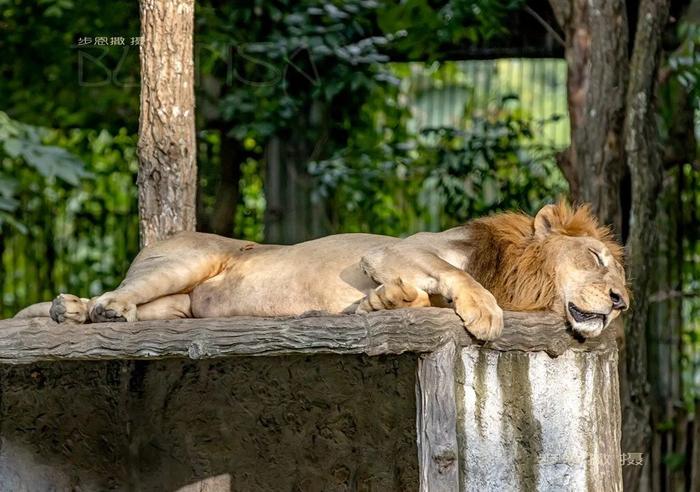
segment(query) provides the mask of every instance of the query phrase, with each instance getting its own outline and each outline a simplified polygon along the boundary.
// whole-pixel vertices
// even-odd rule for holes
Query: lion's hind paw
[[[71,323],[84,324],[88,319],[88,300],[80,298],[74,295],[68,294],[59,294],[53,301],[49,313],[51,318],[58,323]]]
[[[122,302],[111,293],[107,293],[97,298],[89,312],[89,317],[91,321],[96,323],[101,322],[129,322],[136,321],[136,306],[126,302]]]

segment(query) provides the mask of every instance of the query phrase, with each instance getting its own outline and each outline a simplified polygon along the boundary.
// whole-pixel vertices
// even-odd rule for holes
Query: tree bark
[[[623,453],[644,453],[648,459],[651,430],[648,387],[646,329],[648,322],[650,279],[654,270],[656,201],[661,181],[661,161],[655,142],[658,138],[653,102],[662,33],[668,17],[670,0],[643,0],[636,12],[633,5],[628,14],[638,23],[631,33],[625,0],[550,0],[556,16],[566,35],[566,57],[569,69],[568,94],[571,123],[571,147],[559,158],[559,163],[570,184],[574,200],[591,203],[601,222],[612,225],[621,239],[627,238],[627,271],[634,294],[631,312],[627,319],[625,344],[620,371],[623,424]],[[625,490],[639,490],[642,466],[625,466]],[[634,40],[631,55],[627,56],[630,39]]]
[[[568,67],[567,91],[571,130],[571,145],[559,158],[559,164],[570,185],[573,201],[590,203],[603,223],[612,225],[617,232],[621,231],[622,221],[619,188],[625,171],[624,164],[623,145],[621,139],[624,119],[628,58],[627,54],[628,36],[628,23],[624,0],[550,0],[557,19],[565,34],[565,55]]]
[[[625,415],[622,450],[629,452],[644,452],[648,450],[651,436],[648,385],[646,332],[649,319],[649,291],[656,264],[656,198],[661,188],[662,166],[657,143],[658,134],[654,103],[655,85],[661,45],[661,37],[668,18],[670,0],[641,0],[634,45],[630,66],[630,81],[627,93],[627,107],[624,131],[625,150],[632,188],[632,200],[630,218],[630,234],[627,246],[627,268],[634,280],[631,284],[634,301],[626,326],[624,360],[627,377],[623,379],[626,388],[621,396]],[[625,467],[624,476],[626,490],[639,490],[641,467]]]
[[[196,153],[194,97],[193,31],[194,21],[194,0],[140,0],[141,26],[141,101],[138,150],[140,163],[138,176],[141,243],[142,247],[181,231],[195,229],[196,195]]]

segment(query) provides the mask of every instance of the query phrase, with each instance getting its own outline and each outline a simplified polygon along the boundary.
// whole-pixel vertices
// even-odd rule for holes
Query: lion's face
[[[621,262],[621,250],[616,243],[604,235],[601,240],[583,231],[579,234],[570,234],[571,218],[565,215],[566,208],[549,206],[542,209],[535,219],[535,235],[543,241],[543,248],[547,257],[552,259],[556,296],[553,309],[566,317],[575,331],[585,337],[595,337],[629,306],[629,295],[625,281],[625,272]],[[614,252],[610,248],[617,248]]]
[[[613,320],[629,307],[629,295],[625,285],[625,275],[623,267],[615,259],[604,243],[596,239],[587,237],[563,237],[554,239],[552,246],[558,250],[556,255],[558,259],[555,269],[556,283],[559,296],[559,306],[575,331],[586,337],[596,337]]]

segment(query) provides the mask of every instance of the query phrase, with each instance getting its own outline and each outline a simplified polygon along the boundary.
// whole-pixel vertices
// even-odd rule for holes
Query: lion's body
[[[190,293],[193,317],[224,317],[240,315],[265,316],[280,316],[297,315],[310,311],[324,311],[330,313],[354,312],[357,306],[370,290],[378,285],[361,270],[360,261],[370,250],[396,242],[397,238],[366,234],[340,234],[289,246],[265,245],[231,239],[217,238],[228,250],[227,257],[228,265],[218,274],[197,285]],[[196,233],[186,233],[175,237],[172,241],[190,244],[206,240],[209,236]]]
[[[404,239],[368,234],[340,234],[289,246],[265,245],[200,233],[184,232],[144,249],[134,261],[119,288],[91,300],[63,294],[54,301],[49,315],[59,322],[120,321],[182,317],[275,316],[299,315],[312,310],[333,313],[359,313],[373,310],[434,305],[453,307],[470,331],[481,339],[491,339],[501,334],[503,319],[502,308],[514,310],[552,310],[566,316],[578,331],[594,336],[628,305],[619,246],[610,237],[607,229],[598,227],[587,208],[573,210],[562,204],[543,208],[535,219],[521,214],[499,214],[439,233],[419,233]],[[20,312],[17,316],[33,316],[45,312],[48,306],[42,303]]]

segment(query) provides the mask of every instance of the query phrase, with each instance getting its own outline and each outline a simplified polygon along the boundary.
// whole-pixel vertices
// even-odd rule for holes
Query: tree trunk
[[[138,176],[141,243],[142,247],[181,231],[195,229],[196,171],[196,147],[195,130],[193,44],[194,0],[140,0],[141,26],[141,102],[138,149],[140,166]]]
[[[657,196],[661,188],[662,168],[657,142],[658,134],[654,103],[655,85],[663,31],[667,21],[670,4],[670,0],[642,0],[639,7],[638,22],[630,67],[630,81],[627,93],[627,107],[624,131],[625,151],[632,185],[630,223],[630,234],[627,246],[627,268],[633,281],[631,285],[634,301],[626,327],[625,340],[626,389],[621,396],[625,417],[623,429],[623,451],[644,452],[648,450],[651,435],[648,390],[646,331],[649,320],[649,307],[650,287],[656,264],[655,259],[657,242],[655,225]],[[625,467],[624,476],[626,490],[638,490],[641,476],[640,467]]]
[[[591,203],[603,223],[612,225],[617,232],[621,231],[622,222],[619,189],[624,173],[623,145],[621,141],[625,107],[625,89],[627,81],[627,66],[628,24],[624,0],[550,0],[551,4],[559,23],[565,34],[565,52],[568,68],[568,79],[567,84],[571,131],[571,146],[559,159],[559,163],[569,183],[573,201]]]
[[[660,157],[654,143],[658,140],[653,100],[662,31],[667,21],[670,0],[643,0],[637,13],[630,8],[630,17],[637,20],[636,30],[629,32],[628,7],[624,0],[549,0],[566,36],[566,57],[569,69],[568,95],[571,124],[571,147],[558,160],[570,184],[574,200],[589,202],[602,222],[613,226],[619,237],[627,240],[627,269],[634,300],[626,328],[625,347],[620,370],[623,423],[623,453],[644,453],[648,459],[651,432],[648,388],[646,330],[648,321],[650,280],[654,267],[656,201],[661,181]],[[638,490],[642,466],[624,466],[625,490]],[[631,206],[627,207],[628,194],[626,178],[631,182]],[[628,48],[631,37],[634,41],[632,53],[628,57]]]

